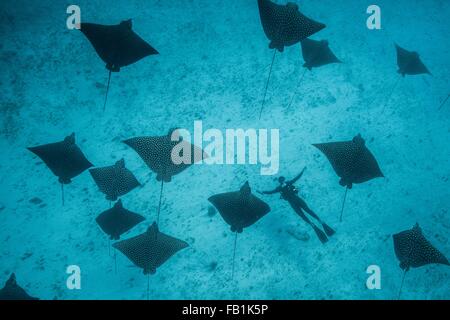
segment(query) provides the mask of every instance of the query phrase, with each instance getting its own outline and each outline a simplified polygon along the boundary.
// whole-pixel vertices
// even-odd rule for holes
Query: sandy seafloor
[[[233,235],[219,215],[208,216],[209,195],[238,189],[247,179],[255,191],[275,187],[274,177],[260,176],[258,166],[192,166],[165,186],[160,230],[187,241],[191,246],[175,255],[150,278],[150,299],[396,299],[402,274],[393,250],[391,235],[419,223],[429,240],[446,255],[450,256],[449,184],[450,172],[450,104],[437,113],[438,104],[449,94],[450,64],[449,24],[450,2],[445,0],[376,0],[382,9],[382,30],[370,31],[366,27],[368,1],[299,1],[301,11],[328,26],[312,39],[326,39],[343,64],[324,67],[306,75],[291,110],[285,108],[303,70],[299,45],[290,47],[276,57],[263,118],[257,119],[272,52],[261,28],[256,0],[124,1],[77,1],[84,21],[112,24],[132,17],[135,31],[161,52],[113,74],[106,113],[101,112],[108,72],[80,31],[65,29],[67,1],[43,1],[1,0],[0,85],[0,283],[4,283],[12,271],[30,294],[45,299],[144,299],[148,279],[123,256],[118,254],[118,274],[114,274],[114,259],[108,255],[108,240],[95,222],[95,217],[109,205],[86,171],[66,187],[66,206],[61,205],[60,188],[54,176],[26,147],[60,140],[73,131],[87,158],[97,166],[110,165],[122,157],[144,186],[121,198],[127,208],[145,215],[147,220],[122,238],[142,233],[155,218],[160,186],[143,162],[122,140],[133,136],[165,134],[172,127],[193,128],[193,120],[203,120],[204,128],[279,128],[281,136],[280,173],[290,178],[307,165],[307,170],[300,183],[302,197],[338,232],[325,246],[278,196],[265,197],[273,211],[238,237],[235,280],[230,281]],[[343,223],[337,221],[344,191],[329,163],[311,143],[350,139],[360,132],[377,158],[386,177],[356,186],[348,195]],[[402,297],[409,299],[450,299],[450,267],[433,265],[407,272]],[[433,75],[402,78],[383,114],[384,98],[398,79],[394,43],[418,52]],[[71,291],[65,288],[65,268],[72,263],[81,266],[83,289]],[[366,268],[373,263],[381,266],[382,290],[366,289]]]

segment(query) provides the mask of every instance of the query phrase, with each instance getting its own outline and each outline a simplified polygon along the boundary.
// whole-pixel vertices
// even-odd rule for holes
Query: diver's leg
[[[324,232],[319,229],[313,222],[309,220],[309,218],[305,215],[300,207],[293,205],[291,205],[295,212],[308,224],[312,227],[319,239],[322,243],[324,243],[328,241],[327,237]]]
[[[302,200],[302,209],[306,211],[309,215],[316,219],[320,222],[322,222],[320,218],[315,214],[315,212],[309,208],[305,201]]]
[[[298,208],[295,210],[298,215],[307,223],[311,225],[315,225],[314,224],[303,212],[301,208]]]
[[[335,231],[324,222],[316,215],[314,211],[309,208],[305,201],[301,200],[303,205],[303,209],[311,216],[316,219],[320,222],[325,232],[328,236],[333,236],[331,235],[335,234]]]

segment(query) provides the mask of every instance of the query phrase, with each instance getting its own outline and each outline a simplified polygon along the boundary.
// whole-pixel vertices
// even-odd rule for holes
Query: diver
[[[279,177],[278,182],[279,180],[280,185],[273,190],[269,191],[261,192],[263,194],[270,195],[274,194],[279,193],[281,194],[281,198],[287,201],[295,212],[307,223],[312,227],[321,242],[324,243],[328,241],[328,237],[332,236],[336,232],[320,219],[308,206],[305,201],[298,196],[299,191],[294,185],[302,176],[306,168],[304,168],[302,172],[293,179],[292,180],[286,181],[285,177]],[[305,212],[318,221],[322,226],[324,232],[317,227],[315,223],[308,218]]]

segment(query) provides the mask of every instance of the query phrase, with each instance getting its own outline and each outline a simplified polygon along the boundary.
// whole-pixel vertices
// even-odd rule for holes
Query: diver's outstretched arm
[[[280,189],[282,188],[278,187],[277,188],[271,191],[265,191],[259,192],[259,193],[267,195],[270,195],[278,193],[282,190]]]
[[[291,180],[287,182],[287,184],[291,184],[291,185],[296,183],[302,176],[306,169],[306,166],[301,172],[301,173]]]

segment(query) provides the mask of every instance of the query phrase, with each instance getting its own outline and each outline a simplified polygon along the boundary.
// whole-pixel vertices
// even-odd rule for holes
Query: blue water
[[[147,277],[121,254],[117,256],[118,274],[114,272],[114,259],[108,255],[108,239],[95,222],[95,217],[109,206],[87,171],[66,187],[65,206],[60,205],[60,188],[54,176],[26,147],[60,140],[75,131],[77,142],[90,161],[98,166],[110,165],[122,157],[144,186],[122,197],[126,207],[145,216],[147,220],[122,237],[127,238],[142,233],[155,218],[160,186],[142,160],[121,140],[139,135],[162,135],[175,126],[192,129],[194,120],[202,120],[205,128],[280,128],[280,174],[292,177],[307,165],[307,170],[299,184],[301,197],[338,232],[323,246],[310,229],[278,196],[264,197],[273,210],[238,237],[234,280],[230,281],[233,235],[219,215],[208,216],[208,197],[217,193],[236,190],[247,180],[255,191],[275,187],[274,177],[261,176],[257,165],[193,166],[165,185],[160,224],[161,230],[188,242],[191,246],[175,255],[150,278],[150,299],[395,299],[403,276],[394,253],[391,235],[419,223],[428,239],[445,255],[450,256],[449,184],[450,172],[450,102],[438,112],[439,104],[448,96],[450,79],[449,0],[376,0],[382,11],[382,30],[368,30],[366,9],[373,2],[360,0],[297,1],[305,14],[328,25],[312,39],[328,39],[331,48],[344,63],[316,69],[306,75],[290,110],[286,107],[303,71],[299,44],[276,56],[262,120],[258,115],[272,53],[262,29],[256,0],[177,0],[77,1],[84,21],[113,24],[132,17],[134,30],[161,53],[124,68],[112,77],[106,113],[102,109],[108,71],[80,31],[66,29],[66,1],[1,0],[0,83],[0,287],[13,271],[19,282],[31,295],[46,299],[146,299]],[[339,224],[339,213],[344,190],[328,161],[310,144],[350,139],[361,132],[386,177],[355,186],[348,194],[343,222]],[[450,299],[450,267],[432,265],[408,271],[401,296],[406,299]],[[384,100],[398,79],[394,43],[418,52],[433,75],[402,78],[388,102]],[[77,265],[81,268],[81,290],[66,289],[66,266]],[[374,264],[381,268],[381,290],[366,289],[367,267]]]

